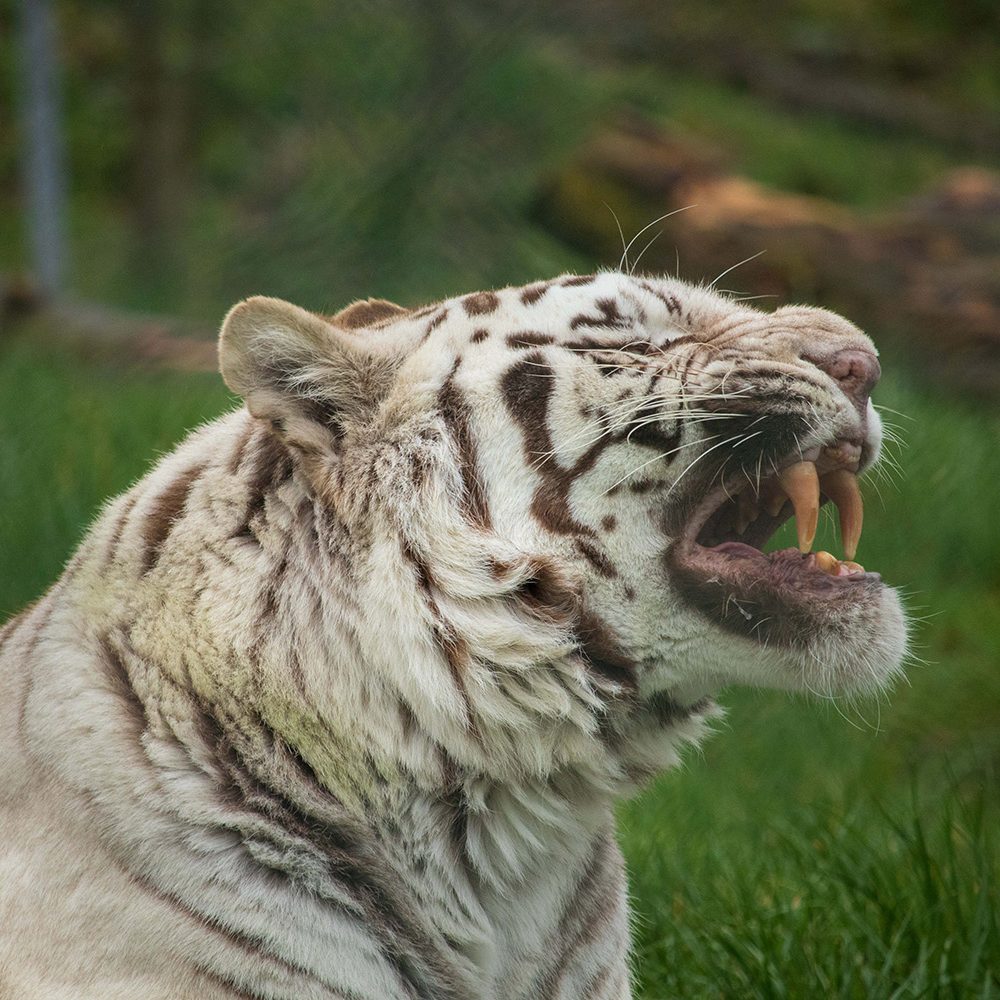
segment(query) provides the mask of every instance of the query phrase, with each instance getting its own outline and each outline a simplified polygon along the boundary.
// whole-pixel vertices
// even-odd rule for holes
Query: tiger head
[[[232,309],[220,340],[221,367],[227,382],[288,446],[312,492],[344,527],[352,548],[358,602],[366,624],[360,641],[371,670],[391,675],[405,707],[443,745],[524,753],[524,733],[541,718],[552,725],[536,756],[570,753],[555,734],[567,726],[588,739],[624,739],[637,718],[647,730],[705,712],[711,693],[731,682],[836,693],[879,690],[897,673],[906,650],[906,624],[896,593],[854,561],[863,516],[857,477],[879,459],[882,425],[869,397],[880,371],[872,341],[845,319],[821,309],[789,306],[768,314],[681,281],[610,272],[473,294],[414,311],[371,299],[327,319],[274,299],[251,298]],[[811,551],[819,507],[829,500],[839,509],[844,558]],[[799,547],[765,553],[767,540],[794,515]]]

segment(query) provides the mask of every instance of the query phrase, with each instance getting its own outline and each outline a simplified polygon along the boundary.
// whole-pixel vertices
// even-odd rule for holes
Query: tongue
[[[733,556],[762,556],[761,551],[745,543],[730,541],[726,541],[714,547],[714,551]]]

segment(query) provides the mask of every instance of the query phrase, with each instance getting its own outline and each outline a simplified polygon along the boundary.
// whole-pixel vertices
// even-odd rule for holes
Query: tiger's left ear
[[[382,346],[379,350],[370,341],[290,303],[268,297],[252,297],[236,305],[224,319],[219,340],[219,369],[228,387],[243,398],[252,415],[268,421],[276,433],[292,446],[310,452],[329,449],[348,424],[368,420],[389,390],[399,360]]]

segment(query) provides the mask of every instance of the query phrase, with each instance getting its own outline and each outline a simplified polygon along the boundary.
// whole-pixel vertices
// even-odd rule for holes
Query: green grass
[[[997,925],[996,785],[992,769],[1000,753],[1000,536],[994,529],[991,505],[1000,476],[1000,415],[931,394],[891,370],[878,394],[906,439],[896,453],[905,475],[880,484],[881,503],[871,486],[860,559],[906,590],[910,605],[924,618],[915,635],[921,662],[910,666],[907,682],[881,703],[837,704],[767,692],[727,691],[728,717],[702,751],[621,811],[623,841],[631,872],[641,997],[1000,997],[1000,936]],[[104,498],[126,487],[188,430],[231,404],[218,378],[133,371],[87,362],[20,339],[0,347],[0,426],[11,429],[0,442],[0,617],[35,597],[54,579]],[[836,540],[828,523],[818,543],[836,552]]]
[[[919,802],[892,810],[863,796],[848,804],[814,799],[806,804],[772,803],[776,811],[724,827],[710,825],[711,812],[677,822],[673,814],[686,805],[684,793],[663,783],[626,825],[625,848],[631,864],[639,921],[638,966],[646,997],[837,997],[852,998],[997,996],[998,927],[995,908],[997,884],[996,843],[981,810],[958,816],[951,801],[932,811]],[[715,790],[722,803],[738,790]]]

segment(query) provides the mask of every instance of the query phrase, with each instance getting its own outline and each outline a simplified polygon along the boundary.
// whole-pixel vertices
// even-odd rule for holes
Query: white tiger
[[[102,513],[55,587],[0,634],[0,994],[14,998],[265,998],[566,1000],[630,997],[626,884],[613,830],[612,806],[704,734],[718,688],[732,682],[829,692],[881,688],[900,667],[906,627],[896,594],[855,563],[810,551],[819,503],[828,496],[839,505],[849,561],[862,518],[855,476],[878,458],[881,425],[868,397],[880,371],[871,341],[836,314],[797,306],[765,314],[699,287],[611,272],[469,295],[416,311],[369,299],[328,320],[272,298],[251,298],[231,310],[220,334],[220,371],[247,406],[201,428]],[[764,555],[761,547],[795,508],[801,548]]]

